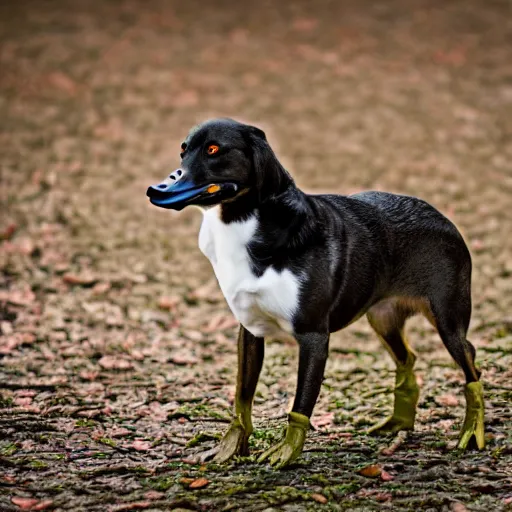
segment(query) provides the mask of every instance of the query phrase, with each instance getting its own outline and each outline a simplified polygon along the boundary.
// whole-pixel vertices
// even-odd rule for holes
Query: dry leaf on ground
[[[446,394],[435,397],[435,400],[439,405],[444,406],[453,407],[459,405],[459,401],[457,397],[455,395],[451,394]]]
[[[202,478],[195,479],[195,480],[190,483],[189,488],[192,489],[198,489],[206,487],[210,482],[208,479],[202,477]]]
[[[127,370],[133,368],[133,363],[124,359],[123,359],[118,356],[112,356],[106,355],[101,358],[97,363],[103,368],[109,370],[109,369],[122,370]]]
[[[327,503],[328,500],[324,495],[316,493],[312,493],[314,494],[311,494],[311,498],[315,501],[319,503],[323,504]]]
[[[359,470],[358,473],[362,475],[363,476],[371,478],[376,478],[380,476],[382,472],[382,469],[380,465],[376,464],[372,464],[365,467]]]

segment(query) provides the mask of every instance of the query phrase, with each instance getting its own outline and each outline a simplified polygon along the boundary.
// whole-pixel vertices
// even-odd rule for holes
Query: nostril
[[[177,170],[178,177],[179,175],[180,177],[183,173],[183,171],[181,170]]]
[[[170,177],[172,180],[176,180],[176,177],[174,175],[170,175]]]
[[[160,184],[156,186],[158,187],[156,188],[163,189],[164,189],[168,186],[165,184]]]

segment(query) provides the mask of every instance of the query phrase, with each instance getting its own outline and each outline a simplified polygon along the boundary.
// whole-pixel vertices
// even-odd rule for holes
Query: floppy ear
[[[250,136],[249,140],[253,158],[253,165],[255,176],[255,183],[260,201],[268,197],[281,193],[287,185],[293,181],[291,177],[288,173],[282,166],[268,143],[264,132],[257,127],[251,127]]]

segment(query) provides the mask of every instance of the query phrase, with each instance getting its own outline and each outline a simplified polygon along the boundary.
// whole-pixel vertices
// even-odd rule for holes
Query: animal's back
[[[354,199],[368,204],[377,209],[383,221],[392,229],[398,233],[405,233],[409,234],[414,231],[421,230],[423,234],[430,232],[441,232],[454,235],[460,238],[460,234],[451,221],[450,221],[430,204],[423,200],[412,196],[408,196],[376,191],[368,191],[349,196],[349,199]]]
[[[461,278],[467,279],[471,272],[471,257],[462,236],[454,224],[430,204],[418,198],[390,193],[370,191],[352,195],[348,198],[368,204],[378,211],[382,222],[386,229],[390,247],[390,254],[395,271],[392,277],[396,285],[412,290],[420,281],[425,287],[432,284],[432,278],[440,273],[445,276],[461,274]],[[421,294],[425,290],[413,290]]]

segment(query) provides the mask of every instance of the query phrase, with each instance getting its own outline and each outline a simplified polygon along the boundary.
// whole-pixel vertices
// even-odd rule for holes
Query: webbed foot
[[[411,367],[406,367],[402,368],[398,368],[396,374],[396,385],[394,393],[394,409],[392,415],[380,423],[372,427],[368,431],[369,434],[378,435],[384,435],[392,433],[396,433],[402,430],[413,430],[415,421],[416,409],[419,397],[419,387]]]
[[[485,448],[484,429],[484,413],[483,388],[481,382],[473,382],[466,385],[465,393],[466,401],[466,414],[457,448],[463,450],[467,449],[471,445],[475,446],[479,449]]]
[[[228,430],[221,440],[218,446],[218,451],[213,460],[216,463],[224,463],[236,455],[245,456],[249,454],[248,443],[248,439],[251,432],[246,431],[239,419],[235,419],[231,424]]]
[[[368,429],[368,433],[374,435],[385,435],[399,432],[405,430],[414,430],[414,416],[411,418],[398,418],[392,415],[383,421],[379,423]]]
[[[308,417],[299,413],[290,412],[289,417],[289,422],[286,433],[285,438],[276,445],[267,450],[259,457],[258,462],[260,463],[269,458],[270,464],[277,469],[282,468],[294,461],[301,455],[308,430],[310,427],[310,422]]]

